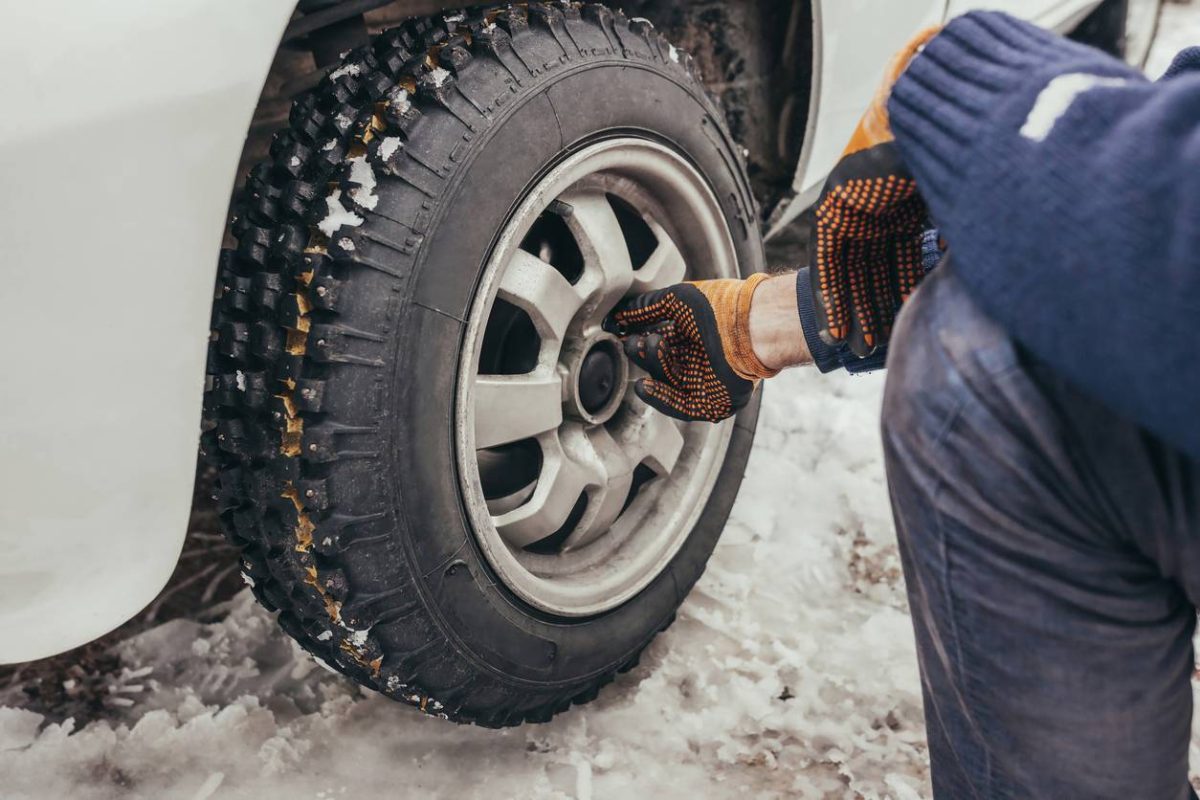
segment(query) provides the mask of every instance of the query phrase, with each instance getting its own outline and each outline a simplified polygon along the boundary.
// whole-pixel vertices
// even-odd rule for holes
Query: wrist
[[[812,363],[813,359],[808,348],[800,321],[795,288],[796,273],[791,272],[761,280],[752,290],[747,318],[747,330],[751,348],[757,361],[773,374],[784,368]]]
[[[744,280],[729,282],[737,287],[733,299],[733,308],[732,323],[724,333],[724,347],[726,359],[729,365],[739,377],[752,381],[773,377],[779,370],[763,363],[754,349],[750,324],[754,301],[760,286],[769,280],[770,276],[763,273],[757,273]]]

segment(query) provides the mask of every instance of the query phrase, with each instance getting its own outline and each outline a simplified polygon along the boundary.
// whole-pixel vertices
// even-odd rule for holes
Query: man
[[[815,362],[820,369],[876,367],[890,350],[883,418],[886,464],[920,661],[935,795],[940,798],[1194,798],[1187,778],[1196,605],[1200,602],[1200,116],[1200,49],[1187,50],[1158,84],[1116,60],[1001,14],[973,13],[919,39],[903,54],[817,205],[812,273],[680,285],[629,300],[612,318],[632,359],[649,373],[635,388],[652,407],[682,419],[721,420],[748,402],[758,381],[786,367]]]

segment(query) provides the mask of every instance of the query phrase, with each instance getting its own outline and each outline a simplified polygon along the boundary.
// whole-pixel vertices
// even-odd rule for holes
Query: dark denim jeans
[[[920,660],[935,796],[941,800],[1016,798],[1154,800],[1194,797],[1187,780],[1192,699],[1193,635],[1200,592],[1200,466],[1065,384],[1023,352],[970,299],[948,263],[931,275],[903,311],[892,341],[883,416],[887,471]]]

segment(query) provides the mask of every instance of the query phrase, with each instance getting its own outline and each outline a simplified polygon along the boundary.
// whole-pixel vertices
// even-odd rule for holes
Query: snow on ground
[[[795,371],[769,385],[756,445],[733,517],[704,577],[681,610],[678,621],[650,647],[639,668],[619,678],[597,701],[545,724],[498,732],[451,725],[382,699],[322,670],[277,629],[245,591],[233,600],[227,618],[214,624],[175,619],[120,645],[126,669],[110,689],[117,701],[112,716],[78,731],[18,708],[0,708],[0,798],[179,798],[183,800],[353,797],[556,800],[626,797],[687,798],[920,798],[929,796],[918,676],[883,477],[877,428],[882,376],[854,378]],[[1200,39],[1200,8],[1169,4],[1150,74],[1160,73],[1175,50]]]
[[[231,614],[215,625],[176,619],[122,644],[126,674],[112,689],[131,704],[111,718],[73,733],[70,723],[39,728],[38,716],[16,709],[0,709],[0,796],[7,798],[328,798],[372,796],[425,798],[804,797],[916,798],[924,794],[925,761],[916,666],[884,488],[877,431],[881,376],[825,379],[801,370],[772,382],[741,497],[705,576],[671,628],[652,645],[639,668],[623,676],[594,702],[543,725],[498,732],[450,725],[360,690],[319,667],[276,628],[245,591],[233,600]]]

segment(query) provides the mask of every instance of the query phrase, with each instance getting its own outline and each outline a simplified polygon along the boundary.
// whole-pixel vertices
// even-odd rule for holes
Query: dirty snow
[[[334,189],[326,199],[327,207],[327,216],[318,223],[319,230],[327,237],[332,237],[337,230],[344,226],[355,227],[363,225],[364,219],[352,211],[345,208],[341,201],[341,189]]]
[[[401,113],[407,112],[411,107],[412,104],[410,94],[406,89],[401,88],[397,91],[394,91],[389,97],[390,104],[396,108]]]
[[[883,476],[877,426],[883,376],[821,376],[799,369],[770,382],[743,490],[708,570],[681,610],[677,623],[651,645],[637,670],[622,676],[595,701],[544,724],[497,732],[448,724],[383,699],[330,674],[283,635],[246,590],[233,599],[224,620],[208,624],[180,619],[159,626],[119,645],[125,667],[109,688],[115,701],[108,717],[79,730],[19,708],[0,708],[0,795],[6,800],[147,798],[180,800],[373,797],[552,800],[634,797],[681,798],[924,798],[929,794],[917,671]],[[1152,57],[1151,75],[1162,71],[1174,51],[1200,37],[1179,34],[1183,27],[1200,34],[1196,9],[1169,5],[1162,29],[1168,44]],[[361,218],[343,209],[335,192],[322,231],[361,224]]]
[[[390,161],[393,156],[400,148],[403,142],[400,137],[385,137],[380,141],[379,150],[379,154],[385,163]]]
[[[378,203],[378,197],[374,194],[377,184],[377,180],[371,165],[365,156],[359,156],[349,160],[350,170],[349,181],[357,185],[348,191],[352,201],[360,207],[367,210],[373,210]]]
[[[350,63],[342,66],[331,72],[329,76],[331,80],[336,80],[345,76],[351,76],[356,77],[361,74],[361,66],[356,63]]]

